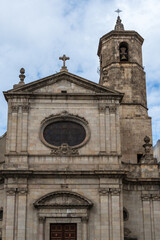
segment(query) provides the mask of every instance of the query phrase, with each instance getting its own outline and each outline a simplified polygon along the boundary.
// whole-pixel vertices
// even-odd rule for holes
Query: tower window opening
[[[125,42],[121,42],[123,43],[120,43],[119,49],[120,59],[121,62],[128,61],[128,44]]]

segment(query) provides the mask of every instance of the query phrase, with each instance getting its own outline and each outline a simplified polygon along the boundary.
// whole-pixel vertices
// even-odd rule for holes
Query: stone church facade
[[[24,69],[21,69],[20,82],[10,90],[3,93],[8,104],[8,117],[7,132],[0,140],[1,152],[0,179],[0,221],[3,240],[116,240],[160,240],[160,184],[159,167],[157,160],[153,157],[151,119],[148,115],[147,108],[145,75],[142,63],[142,48],[143,39],[137,32],[124,30],[123,24],[118,16],[115,29],[99,39],[98,55],[100,59],[100,79],[99,84],[90,81],[70,73],[65,65],[66,56],[62,56],[64,63],[60,72],[28,84],[24,84]]]

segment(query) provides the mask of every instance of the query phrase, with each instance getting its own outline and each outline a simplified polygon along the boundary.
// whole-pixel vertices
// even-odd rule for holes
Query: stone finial
[[[113,30],[118,31],[124,31],[124,27],[122,23],[122,19],[121,21],[120,16],[118,16],[117,19],[115,27],[115,29]]]
[[[19,76],[20,80],[19,84],[24,84],[25,74],[24,76],[25,70],[26,69],[22,68],[20,70],[20,75]]]
[[[157,164],[157,161],[155,157],[154,159],[152,152],[151,154],[151,150],[152,144],[150,142],[150,138],[147,136],[145,136],[144,140],[145,144],[143,144],[144,150],[145,152],[142,157],[140,161],[141,163],[146,164]]]
[[[15,88],[19,87],[24,84],[25,84],[24,81],[25,77],[24,72],[25,74],[25,70],[26,69],[22,68],[20,70],[20,75],[19,76],[20,80],[18,84],[13,85],[13,88]]]

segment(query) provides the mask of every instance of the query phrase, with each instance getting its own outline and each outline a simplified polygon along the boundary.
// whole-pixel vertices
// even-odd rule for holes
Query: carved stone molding
[[[57,119],[57,118],[63,119],[67,120],[65,119],[69,119],[71,118],[76,119],[85,123],[86,124],[88,124],[88,121],[84,118],[78,115],[70,114],[69,112],[65,111],[62,112],[58,114],[52,114],[44,119],[45,120],[42,120],[41,124],[45,123],[45,122],[53,119]]]
[[[52,149],[51,151],[51,155],[62,156],[66,156],[79,155],[78,150],[76,149],[74,149],[69,146],[67,145],[69,144],[62,144],[61,146],[56,149]]]
[[[43,209],[45,208],[50,209],[50,208],[54,209],[69,208],[88,209],[92,207],[93,205],[93,204],[90,200],[83,196],[77,193],[63,190],[64,191],[58,191],[50,193],[44,196],[39,199],[34,203],[34,207],[39,209]]]
[[[113,106],[109,106],[109,111],[111,114],[115,114],[116,112],[116,106],[114,104]]]
[[[108,188],[100,188],[99,191],[100,196],[104,196],[109,194],[110,189]]]
[[[78,153],[77,149],[81,147],[86,144],[89,140],[91,135],[91,133],[90,129],[88,125],[88,121],[84,118],[77,115],[71,114],[66,111],[64,111],[58,114],[53,114],[47,117],[41,122],[40,133],[40,138],[42,142],[43,143],[48,147],[52,148],[51,154],[56,155],[77,155]],[[70,145],[67,139],[64,138],[63,141],[65,142],[61,142],[57,144],[55,144],[55,142],[48,141],[44,135],[45,130],[48,126],[56,124],[61,122],[62,123],[64,121],[69,122],[75,124],[80,128],[83,129],[83,136],[81,136],[81,140],[76,142],[75,143],[75,144]],[[72,129],[71,127],[70,132]],[[75,150],[70,150],[73,149]]]

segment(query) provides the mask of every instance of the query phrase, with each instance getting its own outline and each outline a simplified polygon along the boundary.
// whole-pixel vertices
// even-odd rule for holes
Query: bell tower
[[[143,38],[135,31],[131,31],[125,30],[121,20],[118,15],[114,30],[111,31],[100,38],[98,50],[98,54],[100,61],[100,80],[99,84],[122,93],[124,93],[120,108],[120,129],[121,139],[122,161],[134,163],[138,163],[140,158],[143,153],[143,139],[147,134],[152,140],[151,119],[148,115],[147,107],[146,92],[146,88],[145,73],[143,68],[142,59],[142,50]]]
[[[143,105],[145,107],[147,107],[146,98],[146,92],[145,73],[143,69],[142,60],[142,49],[143,39],[137,32],[133,31],[124,30],[124,27],[119,16],[118,16],[116,24],[114,30],[106,34],[100,38],[98,50],[98,55],[100,59],[100,84],[106,86],[110,88],[124,93],[123,103],[135,103]]]

